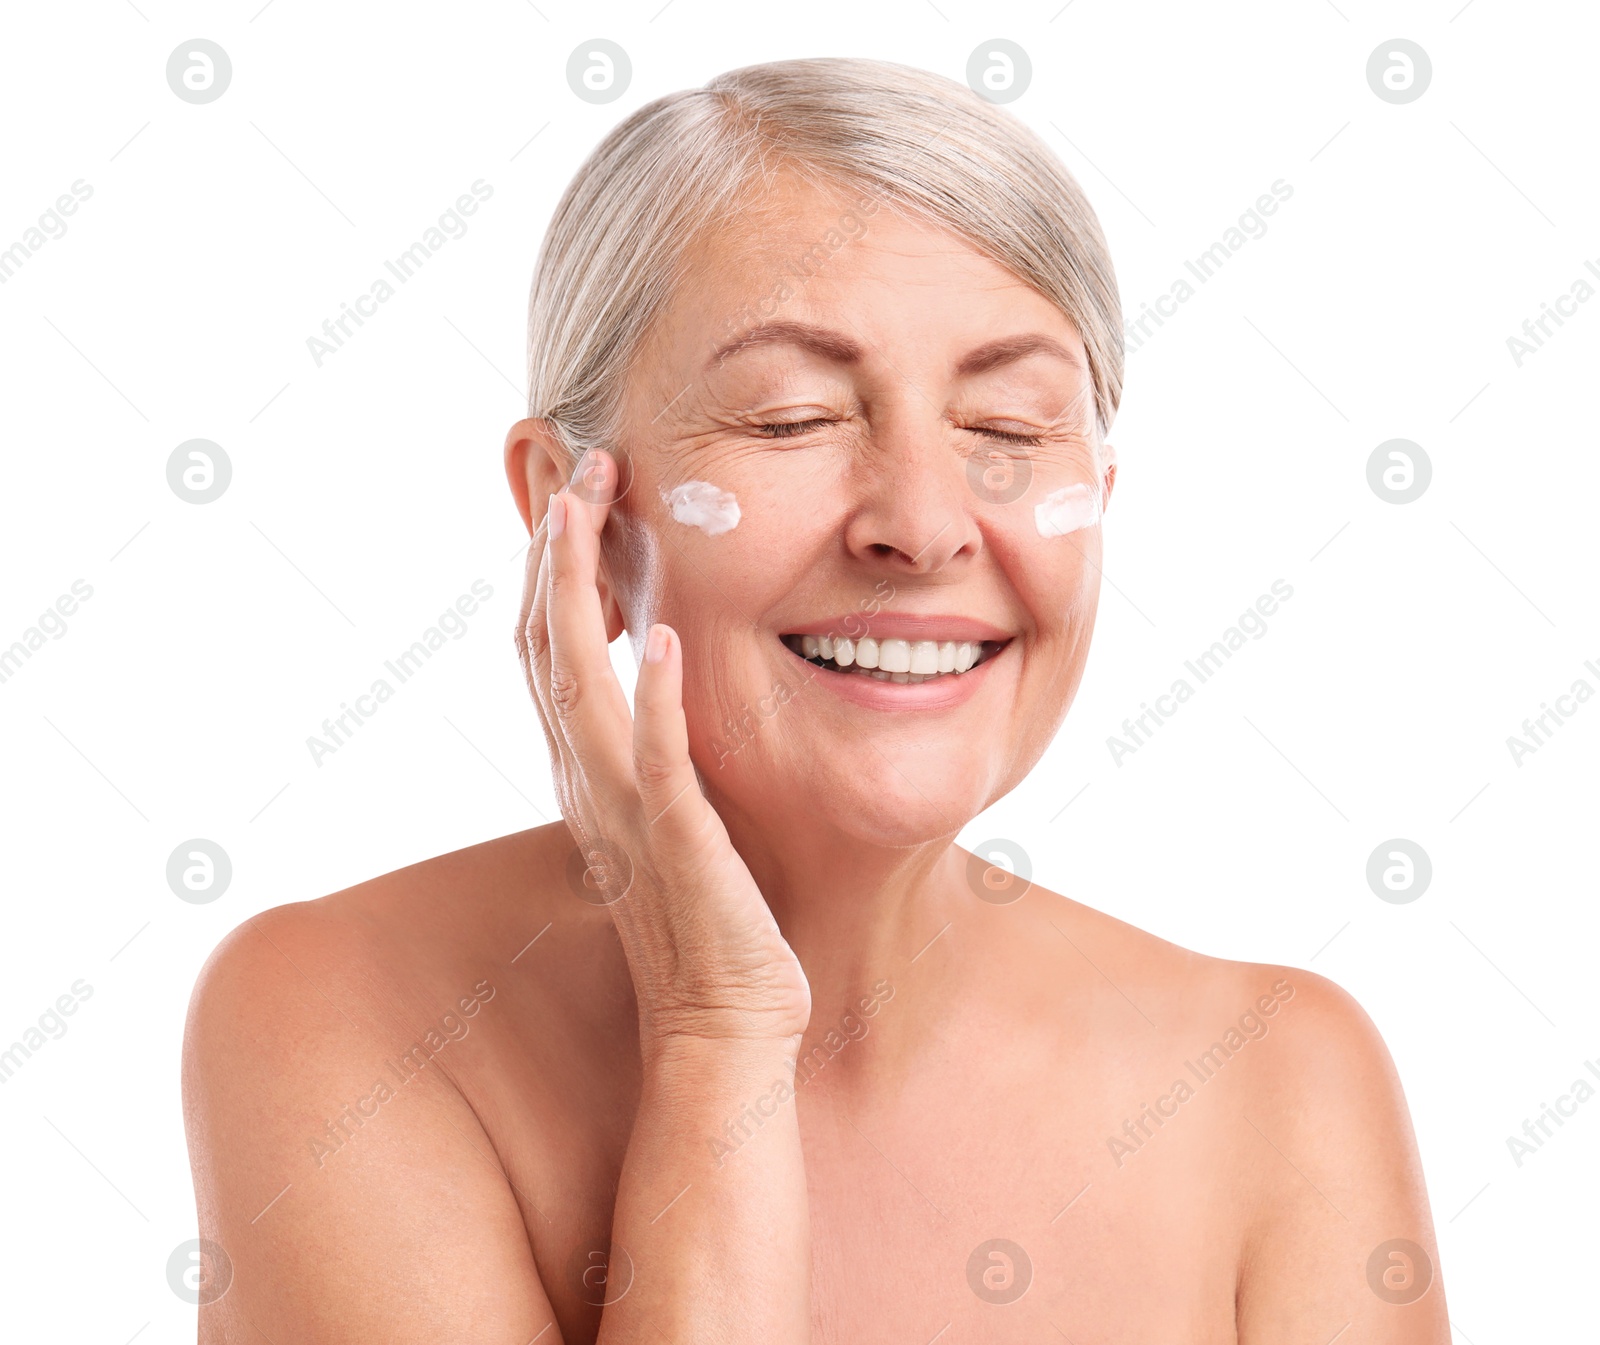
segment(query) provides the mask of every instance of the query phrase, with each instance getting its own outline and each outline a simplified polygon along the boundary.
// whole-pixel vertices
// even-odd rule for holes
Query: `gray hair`
[[[551,421],[575,461],[588,447],[617,445],[627,376],[643,340],[682,278],[691,245],[734,214],[747,187],[784,169],[823,189],[850,188],[950,230],[1051,301],[1071,320],[1085,343],[1095,404],[1097,443],[1104,440],[1120,402],[1124,362],[1121,308],[1113,270],[1099,222],[1077,182],[1045,144],[1019,121],[945,76],[892,63],[850,57],[776,61],[726,72],[701,88],[665,95],[636,110],[607,135],[577,172],[557,206],[536,263],[529,305],[529,415]]]

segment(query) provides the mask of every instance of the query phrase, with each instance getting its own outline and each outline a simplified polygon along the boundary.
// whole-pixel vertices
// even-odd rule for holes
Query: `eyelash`
[[[767,437],[776,439],[792,437],[804,433],[813,428],[830,422],[823,419],[812,419],[795,422],[774,423],[756,425],[756,429]]]
[[[776,439],[795,437],[819,426],[834,422],[819,417],[805,421],[762,424],[754,427],[766,437]],[[1027,446],[1037,446],[1043,442],[1043,436],[1036,434],[1022,434],[979,427],[963,427],[1001,442]]]

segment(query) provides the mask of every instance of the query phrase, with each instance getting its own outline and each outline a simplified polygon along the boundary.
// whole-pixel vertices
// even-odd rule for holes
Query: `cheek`
[[[660,503],[651,509],[651,522],[675,583],[681,581],[690,591],[709,587],[728,595],[743,594],[735,612],[723,612],[721,617],[760,619],[762,610],[806,576],[823,535],[836,535],[837,523],[829,524],[830,509],[817,492],[806,492],[768,467],[754,472],[710,462],[701,464],[701,475],[654,488]]]
[[[1033,617],[1040,640],[1082,637],[1092,622],[1099,596],[1103,537],[1097,498],[1089,488],[1072,485],[1031,492],[1020,500],[993,511],[985,534],[991,557],[1017,595],[1023,609]]]
[[[647,516],[634,522],[642,543],[635,549],[650,558],[645,583],[639,585],[633,607],[650,621],[662,621],[680,630],[690,658],[729,658],[728,645],[743,637],[792,584],[802,569],[797,559],[805,554],[787,518],[745,483],[707,471],[704,479],[680,481],[666,488],[651,487],[654,498],[642,503]],[[737,664],[725,674],[737,675]]]
[[[769,626],[773,614],[813,577],[823,549],[837,545],[837,523],[822,518],[823,510],[797,504],[797,497],[774,484],[705,465],[703,482],[683,481],[655,494],[664,497],[651,509],[647,528],[657,573],[649,588],[653,604],[641,631],[654,619],[673,625],[682,636],[686,653],[684,703],[695,754],[716,765],[717,745],[742,744],[758,728],[769,727],[775,680],[795,674]]]

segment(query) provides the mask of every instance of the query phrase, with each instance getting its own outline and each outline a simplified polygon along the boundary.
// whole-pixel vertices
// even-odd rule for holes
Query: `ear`
[[[1104,493],[1102,499],[1102,512],[1109,503],[1117,475],[1117,461],[1116,452],[1113,445],[1107,442],[1102,445],[1101,457],[1104,464]]]
[[[531,536],[544,520],[550,496],[570,483],[575,468],[554,425],[544,419],[528,418],[516,422],[508,432],[504,449],[505,471],[518,511]],[[607,529],[613,527],[609,509],[603,526],[596,581],[606,625],[607,643],[616,640],[626,628],[604,543]]]
[[[543,419],[519,420],[508,432],[504,450],[504,466],[515,503],[530,536],[543,519],[549,496],[562,488],[569,476],[567,454],[553,425]]]

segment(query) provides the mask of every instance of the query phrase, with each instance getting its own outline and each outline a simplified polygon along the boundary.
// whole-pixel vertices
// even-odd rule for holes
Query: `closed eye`
[[[825,418],[815,418],[801,421],[761,424],[754,427],[762,436],[770,438],[786,438],[806,433],[820,426],[835,422]]]
[[[974,432],[1002,442],[1033,446],[1040,445],[1043,441],[1043,435],[1009,432],[983,427],[964,427]]]
[[[815,418],[801,421],[760,424],[754,427],[761,436],[776,439],[793,437],[807,433],[819,427],[837,422],[826,418]],[[984,427],[962,427],[974,433],[1002,442],[1033,446],[1042,444],[1042,435],[1011,432]]]

